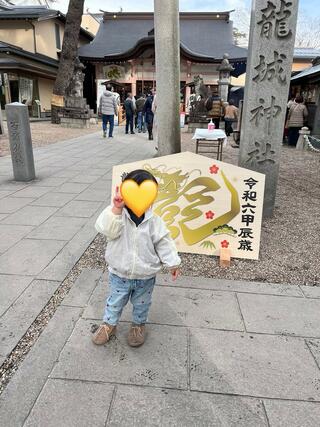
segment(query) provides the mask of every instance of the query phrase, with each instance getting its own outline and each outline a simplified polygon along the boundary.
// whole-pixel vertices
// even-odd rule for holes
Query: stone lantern
[[[219,78],[218,82],[219,90],[219,95],[222,101],[226,102],[228,99],[228,95],[229,85],[231,81],[231,73],[234,69],[234,67],[230,64],[229,59],[229,55],[224,53],[222,63],[217,67],[217,71],[219,71]]]

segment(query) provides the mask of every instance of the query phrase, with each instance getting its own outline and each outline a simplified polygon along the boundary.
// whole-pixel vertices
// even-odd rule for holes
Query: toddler
[[[137,347],[143,344],[145,340],[145,325],[151,304],[152,294],[155,283],[156,275],[163,265],[170,269],[173,280],[177,278],[179,271],[178,267],[181,261],[177,253],[175,245],[163,220],[158,216],[153,214],[151,208],[138,218],[124,203],[117,188],[115,197],[113,199],[113,205],[106,208],[99,216],[95,226],[97,231],[107,236],[107,245],[105,259],[109,266],[109,295],[107,300],[103,319],[104,323],[99,326],[92,339],[95,344],[102,345],[106,343],[115,332],[123,309],[130,299],[133,306],[133,322],[128,337],[128,344],[133,347]],[[146,180],[152,180],[157,183],[153,175],[145,170],[135,170],[126,175],[125,180],[133,180],[139,185]]]

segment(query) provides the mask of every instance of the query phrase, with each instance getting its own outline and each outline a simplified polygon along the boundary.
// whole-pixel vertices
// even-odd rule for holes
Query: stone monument
[[[231,73],[234,69],[234,67],[230,64],[229,59],[229,55],[224,53],[222,63],[216,68],[219,72],[219,78],[218,82],[219,90],[219,95],[222,101],[226,102],[228,100],[229,86],[231,82]]]
[[[13,167],[14,179],[17,181],[30,181],[35,179],[34,157],[33,156],[32,143],[29,119],[28,111],[28,107],[21,103],[16,102],[6,105],[7,124],[10,144],[10,148]]]
[[[88,128],[90,123],[91,112],[86,100],[83,96],[83,87],[84,75],[83,71],[86,67],[80,62],[79,58],[76,58],[74,68],[74,73],[71,80],[66,92],[65,101],[65,106],[61,110],[59,114],[61,126],[63,127],[84,128]]]
[[[209,96],[208,89],[205,85],[202,76],[198,75],[199,76],[194,76],[194,93],[190,95],[190,99],[189,101],[190,105],[189,118],[188,128],[188,132],[194,132],[196,128],[207,128],[208,124],[208,112],[205,105],[208,97]]]
[[[298,8],[298,1],[274,0],[254,0],[251,18],[248,59],[243,114],[241,130],[239,165],[262,173],[266,175],[264,206],[264,216],[268,217],[272,215],[274,208],[279,167],[280,155],[291,74]]]
[[[179,0],[154,0],[155,49],[157,93],[157,106],[156,115],[158,139],[158,154],[161,156],[181,152],[180,118],[180,44],[179,21]]]

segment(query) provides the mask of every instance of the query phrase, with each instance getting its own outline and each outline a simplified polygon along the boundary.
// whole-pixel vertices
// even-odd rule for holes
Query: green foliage
[[[212,250],[216,249],[216,247],[214,243],[208,240],[207,241],[203,241],[200,245],[202,247],[206,249],[210,249]]]
[[[237,230],[236,230],[232,227],[226,224],[219,226],[213,229],[213,234],[215,235],[226,234],[234,237],[237,233]]]

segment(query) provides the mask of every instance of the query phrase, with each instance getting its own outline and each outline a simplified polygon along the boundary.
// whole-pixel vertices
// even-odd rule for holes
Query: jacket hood
[[[144,218],[142,222],[142,223],[148,220],[152,217],[153,217],[153,213],[152,208],[149,208],[144,214]],[[124,209],[123,210],[124,214],[132,221],[129,213],[126,208]]]
[[[104,90],[103,95],[106,96],[113,96],[113,92],[106,90]]]

